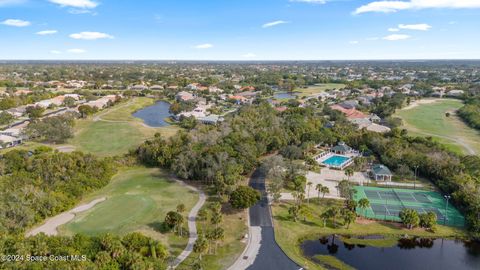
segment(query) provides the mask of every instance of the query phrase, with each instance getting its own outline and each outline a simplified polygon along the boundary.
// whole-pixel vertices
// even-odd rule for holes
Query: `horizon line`
[[[480,58],[424,58],[426,59],[418,58],[419,59],[411,58],[400,59],[390,58],[384,58],[380,59],[309,59],[311,60],[303,59],[227,59],[223,60],[205,59],[0,59],[0,62],[12,62],[16,61],[20,62],[25,61],[39,61],[37,62],[46,61],[112,61],[150,61],[152,62],[157,61],[168,62],[166,61],[199,62],[316,62],[339,61],[480,61]]]

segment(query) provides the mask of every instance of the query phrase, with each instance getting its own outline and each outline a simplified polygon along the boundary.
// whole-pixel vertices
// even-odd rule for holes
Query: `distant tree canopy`
[[[479,129],[480,129],[480,98],[476,98],[478,99],[472,99],[468,101],[466,105],[459,109],[458,113],[461,118],[469,125],[474,128]]]
[[[94,107],[87,105],[80,105],[78,108],[78,110],[82,118],[86,118],[88,116],[93,114],[98,111],[96,107]]]
[[[26,128],[24,132],[29,138],[40,141],[52,143],[64,143],[68,139],[73,137],[74,116],[68,113],[58,116],[47,117],[39,120],[35,120],[29,124]]]
[[[0,113],[0,125],[7,125],[13,122],[14,118],[11,114],[5,111],[1,112]]]
[[[466,214],[469,227],[472,231],[480,232],[480,223],[478,219],[480,211],[480,160],[468,157],[461,158],[434,141],[419,137],[410,137],[400,130],[395,129],[384,135],[357,129],[342,116],[325,107],[320,112],[312,108],[291,108],[279,114],[268,104],[262,102],[250,106],[243,106],[238,112],[227,117],[221,125],[214,126],[199,125],[188,132],[183,131],[168,139],[157,136],[141,145],[135,152],[138,159],[146,164],[170,169],[181,178],[200,181],[213,185],[219,194],[230,196],[237,187],[243,176],[258,166],[258,158],[269,153],[273,153],[282,149],[282,154],[290,158],[297,158],[300,153],[299,148],[320,143],[334,144],[339,141],[344,141],[349,145],[371,155],[394,171],[409,172],[418,166],[418,173],[434,182],[444,192],[452,195],[452,202]],[[303,190],[306,181],[301,168],[295,168],[296,164],[292,162],[284,164],[285,174],[279,182],[291,190]],[[318,117],[320,113],[336,120],[335,127],[325,128],[325,117]],[[349,197],[349,188],[345,188],[344,196]],[[400,98],[391,106],[399,106]]]
[[[43,107],[37,106],[29,106],[26,108],[26,112],[28,116],[32,119],[35,119],[40,118],[45,110]]]
[[[32,153],[22,150],[12,150],[4,154],[0,160],[0,232],[21,232],[26,228],[47,218],[70,208],[84,195],[106,185],[115,172],[113,165],[109,160],[100,160],[91,155],[83,154],[79,152],[69,153],[60,153],[44,148],[40,148]]]

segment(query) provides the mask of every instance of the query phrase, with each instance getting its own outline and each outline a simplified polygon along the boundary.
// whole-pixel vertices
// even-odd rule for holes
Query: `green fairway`
[[[298,88],[294,90],[300,98],[305,97],[306,97],[318,94],[327,90],[337,89],[338,90],[344,88],[345,86],[344,84],[330,83],[326,84],[319,84],[305,88]]]
[[[178,252],[186,245],[187,239],[179,237],[171,233],[162,233],[160,229],[165,216],[168,211],[175,210],[177,205],[181,203],[185,204],[187,211],[183,214],[186,216],[188,212],[198,200],[198,194],[177,182],[171,181],[158,169],[136,168],[121,171],[114,177],[109,185],[85,198],[84,202],[89,202],[97,198],[107,197],[107,200],[84,212],[79,214],[70,222],[60,227],[59,232],[64,235],[71,235],[77,233],[81,233],[89,235],[96,235],[104,233],[121,234],[137,231],[164,242],[174,252]]]
[[[396,116],[402,118],[404,127],[409,131],[411,135],[418,136],[431,137],[435,140],[444,144],[453,151],[460,152],[467,154],[476,154],[480,153],[480,132],[467,126],[464,122],[455,115],[455,111],[464,105],[461,101],[453,99],[439,99],[431,103],[420,104],[414,107],[403,109],[397,112]],[[449,117],[445,116],[448,111],[451,115]]]
[[[77,149],[82,151],[92,153],[101,156],[106,156],[117,155],[125,153],[139,145],[147,139],[152,137],[158,132],[167,137],[175,134],[178,129],[178,126],[170,126],[159,128],[148,127],[139,119],[132,116],[131,114],[139,109],[154,103],[154,99],[144,98],[135,98],[119,105],[98,113],[92,118],[80,120],[76,122],[76,128],[75,137],[68,142]]]

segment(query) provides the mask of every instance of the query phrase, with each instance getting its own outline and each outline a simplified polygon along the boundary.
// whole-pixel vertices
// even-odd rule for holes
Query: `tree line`
[[[165,139],[158,135],[138,148],[135,153],[138,159],[148,165],[169,168],[180,177],[184,179],[199,181],[213,186],[219,196],[229,197],[238,186],[238,182],[242,175],[249,173],[257,166],[259,157],[281,150],[285,155],[294,158],[308,151],[317,143],[333,144],[339,141],[343,141],[396,171],[412,171],[418,165],[418,173],[434,182],[445,193],[451,194],[453,203],[466,214],[469,229],[475,232],[480,232],[480,158],[471,156],[460,156],[449,151],[444,147],[428,138],[409,137],[405,131],[394,129],[388,134],[379,134],[357,129],[340,115],[327,109],[320,111],[315,108],[290,108],[282,113],[278,113],[266,103],[262,103],[242,107],[238,113],[227,117],[226,121],[218,126],[209,126],[201,125],[188,132],[184,131],[169,139]],[[304,188],[306,183],[301,168],[295,168],[295,163],[291,163],[283,173],[289,173],[288,177],[281,176],[282,182],[273,188],[279,189],[285,186],[293,190]],[[326,119],[335,120],[335,126],[331,128],[324,127]]]

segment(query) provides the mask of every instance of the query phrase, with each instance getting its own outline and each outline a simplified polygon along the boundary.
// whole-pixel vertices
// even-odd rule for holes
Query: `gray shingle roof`
[[[378,164],[377,164],[372,167],[372,169],[373,173],[377,175],[389,175],[391,176],[392,174],[388,167],[384,166],[386,165]]]

